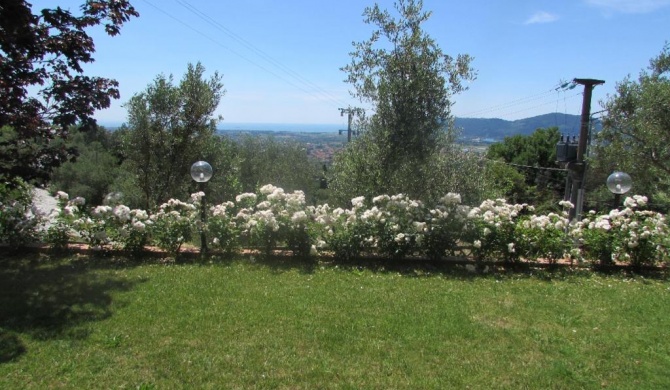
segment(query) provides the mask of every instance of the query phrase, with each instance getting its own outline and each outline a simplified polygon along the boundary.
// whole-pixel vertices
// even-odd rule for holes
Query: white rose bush
[[[199,220],[198,205],[192,202],[185,202],[175,199],[170,199],[168,202],[164,203],[159,207],[158,211],[150,216],[148,221],[151,227],[151,233],[154,243],[170,255],[177,257],[183,244],[188,242],[192,239],[194,230],[198,228],[205,229],[196,225]]]
[[[59,194],[59,206],[56,219],[47,233],[47,241],[55,247],[65,239],[82,241],[92,246],[113,248],[138,253],[148,244],[155,245],[176,257],[184,244],[191,242],[195,232],[205,232],[210,247],[224,254],[231,254],[242,248],[254,249],[269,254],[278,249],[291,251],[296,257],[328,253],[338,259],[346,260],[369,254],[391,259],[398,259],[416,256],[439,260],[447,256],[469,257],[477,261],[502,261],[510,263],[541,260],[553,263],[566,259],[604,264],[655,265],[667,261],[669,256],[668,225],[664,215],[646,209],[647,198],[637,195],[626,199],[623,208],[599,215],[591,211],[582,221],[570,224],[567,215],[572,205],[565,201],[559,204],[561,211],[535,215],[533,206],[525,204],[509,204],[504,199],[486,200],[476,207],[462,206],[459,194],[449,193],[431,206],[402,194],[377,196],[372,198],[358,197],[351,199],[349,208],[334,208],[328,205],[306,205],[303,191],[288,192],[272,185],[264,185],[255,193],[242,193],[230,201],[208,207],[204,224],[200,217],[202,193],[193,194],[188,202],[172,199],[160,206],[155,213],[130,209],[124,205],[86,207],[83,198],[69,199],[66,194]]]
[[[519,249],[515,232],[523,211],[533,211],[527,204],[508,204],[503,198],[495,200],[486,200],[476,207],[469,210],[464,233],[464,240],[472,244],[472,253],[476,261],[496,259],[513,262],[521,258],[523,254]]]
[[[526,258],[544,259],[553,264],[561,259],[568,258],[572,256],[571,250],[574,244],[568,234],[569,221],[568,216],[568,210],[574,206],[566,200],[559,203],[564,209],[560,214],[551,212],[545,215],[530,215],[522,217],[516,224],[514,234],[519,252]],[[525,206],[527,210],[529,206]]]
[[[53,212],[53,222],[46,232],[45,241],[57,249],[64,249],[70,240],[80,240],[94,248],[102,249],[106,247],[122,250],[136,254],[140,253],[146,244],[149,236],[147,225],[151,223],[146,211],[138,209],[132,210],[124,205],[111,206],[105,205],[97,206],[89,210],[85,210],[85,199],[80,197],[72,199],[65,192],[58,192],[56,196],[59,205]]]
[[[592,213],[577,224],[570,234],[577,239],[583,247],[582,254],[585,258],[597,261],[602,265],[617,263],[624,263],[636,267],[647,265],[654,265],[668,259],[668,249],[670,245],[668,234],[668,224],[664,215],[644,209],[649,199],[643,196],[636,195],[625,199],[624,206],[621,210],[615,209],[606,214],[598,215]]]

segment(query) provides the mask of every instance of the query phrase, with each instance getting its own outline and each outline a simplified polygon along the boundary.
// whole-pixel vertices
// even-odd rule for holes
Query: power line
[[[190,11],[198,17],[219,30],[251,51],[269,63],[304,85],[315,90],[328,100],[339,106],[347,105],[346,103],[339,99],[293,70],[284,65],[248,41],[194,6],[185,0],[176,0],[178,4]]]
[[[165,11],[148,0],[142,0],[146,3],[158,11],[187,28],[193,31],[217,45],[229,51],[233,54],[237,56],[262,70],[274,76],[297,89],[298,89],[315,98],[322,100],[322,96],[316,95],[311,91],[309,91],[276,73],[264,66],[254,61],[225,45],[194,27]],[[339,104],[334,104],[335,108],[339,106]]]
[[[506,112],[500,116],[504,117],[516,114],[523,112],[532,110],[549,105],[554,103],[553,99],[552,101],[546,101],[533,106],[528,107],[514,111]],[[565,102],[566,101],[578,96],[580,96],[584,93],[580,92],[563,98]]]
[[[533,106],[506,112],[499,116],[503,117],[534,109],[554,103],[559,104],[559,100],[551,96],[558,92],[560,98],[560,92],[564,93],[575,88],[577,84],[573,82],[567,82],[561,81],[550,89],[517,99],[472,111],[466,113],[458,116],[465,117],[470,117],[479,116],[509,109],[513,107],[525,105],[539,101],[542,102]],[[567,100],[580,95],[581,93],[564,97],[564,102],[567,112]]]
[[[481,158],[484,160],[492,162],[516,167],[520,168],[533,169],[551,171],[568,172],[568,170],[566,169],[561,168],[541,167],[525,165],[518,164],[502,161],[485,158]]]

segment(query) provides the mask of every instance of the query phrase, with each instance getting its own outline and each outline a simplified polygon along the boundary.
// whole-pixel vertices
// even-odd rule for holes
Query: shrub
[[[38,229],[43,217],[34,206],[32,200],[32,188],[20,178],[7,178],[0,175],[0,243],[8,245],[12,248],[17,248],[31,242],[37,241],[39,237]]]
[[[502,259],[506,261],[517,261],[519,257],[515,232],[516,223],[523,210],[533,211],[532,207],[525,204],[509,204],[503,199],[483,201],[480,206],[469,211],[464,237],[472,246],[472,253],[477,260],[490,259]]]
[[[221,204],[211,207],[207,223],[207,237],[211,246],[222,251],[226,254],[232,254],[239,246],[239,238],[240,233],[236,223],[234,210],[235,204],[232,202],[226,202]]]
[[[572,233],[582,245],[584,255],[588,258],[596,260],[603,264],[609,264],[615,262],[622,262],[637,267],[644,265],[653,265],[668,258],[668,235],[669,231],[665,216],[659,213],[643,209],[647,203],[647,197],[637,195],[625,198],[623,210],[615,209],[604,215],[597,215],[592,211],[589,216],[578,223]]]
[[[191,240],[193,231],[193,227],[197,218],[197,207],[192,203],[183,202],[176,199],[170,199],[169,201],[161,205],[157,213],[151,215],[147,221],[150,227],[151,236],[158,247],[166,251],[169,255],[174,256],[178,255],[183,244]]]
[[[568,234],[567,229],[569,221],[567,217],[567,212],[564,211],[561,215],[554,213],[550,213],[546,215],[533,215],[525,217],[518,221],[514,232],[518,245],[519,255],[528,259],[536,259],[540,258],[548,260],[552,264],[558,260],[566,257],[570,255],[570,250],[573,244]]]
[[[73,237],[78,237],[81,235],[73,229],[73,221],[78,217],[79,211],[79,207],[85,203],[84,199],[78,197],[70,201],[68,194],[59,190],[56,194],[56,199],[58,203],[58,207],[52,211],[52,222],[46,232],[45,241],[50,245],[52,249],[58,250],[62,250],[66,249],[68,244]]]
[[[459,247],[459,242],[461,241],[468,213],[468,208],[461,205],[461,198],[459,194],[449,193],[441,198],[437,205],[433,208],[429,210],[428,224],[424,230],[424,246],[427,256],[432,259],[441,259],[445,254],[454,255]]]

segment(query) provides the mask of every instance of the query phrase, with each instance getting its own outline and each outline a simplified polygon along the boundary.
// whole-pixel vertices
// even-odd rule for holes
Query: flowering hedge
[[[60,204],[55,221],[48,231],[46,240],[57,247],[65,240],[81,240],[93,246],[107,246],[138,252],[149,242],[176,256],[184,244],[191,240],[195,232],[205,232],[210,247],[229,254],[243,247],[258,249],[266,253],[279,249],[289,249],[296,255],[304,256],[327,252],[344,259],[366,254],[375,254],[390,258],[421,256],[438,259],[448,255],[469,256],[478,261],[501,260],[512,262],[540,259],[556,262],[560,259],[588,260],[604,264],[620,262],[637,266],[658,264],[669,259],[668,225],[663,215],[644,209],[647,199],[641,196],[628,197],[622,209],[599,215],[591,212],[581,221],[569,225],[567,215],[571,204],[565,201],[560,203],[563,209],[561,213],[535,214],[532,206],[525,204],[509,204],[503,199],[487,200],[477,207],[463,206],[459,194],[448,193],[435,205],[428,205],[403,195],[382,195],[369,199],[362,197],[352,198],[350,208],[333,208],[328,205],[308,206],[301,190],[288,193],[277,187],[268,184],[255,193],[243,193],[233,201],[207,207],[205,222],[201,221],[200,214],[203,193],[194,193],[186,203],[172,198],[153,213],[130,209],[123,205],[86,208],[82,198],[69,199],[65,193],[57,194]]]
[[[39,234],[39,226],[42,222],[42,215],[32,203],[33,192],[31,187],[21,179],[8,179],[0,174],[0,243],[8,246],[11,248],[17,248],[35,240]]]

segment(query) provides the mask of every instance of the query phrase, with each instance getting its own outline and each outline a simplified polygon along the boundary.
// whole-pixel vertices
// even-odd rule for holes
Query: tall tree
[[[75,151],[62,142],[73,124],[80,121],[82,130],[87,130],[96,124],[91,115],[97,110],[109,107],[111,99],[119,98],[118,84],[115,80],[84,75],[82,64],[93,62],[94,42],[87,32],[89,28],[102,24],[110,37],[119,34],[121,26],[132,17],[139,15],[127,0],[108,0],[86,1],[81,7],[79,16],[59,7],[52,9],[44,9],[38,14],[33,14],[30,3],[24,0],[3,0],[0,4],[0,130],[0,175],[19,176],[25,179],[47,179],[52,169],[74,156]]]
[[[556,146],[561,136],[557,127],[544,129],[538,129],[529,136],[517,135],[505,137],[503,142],[491,145],[487,151],[487,158],[493,161],[497,161],[516,165],[516,169],[524,178],[524,184],[519,183],[509,188],[505,196],[512,201],[522,203],[527,202],[537,206],[550,208],[557,207],[557,203],[561,200],[564,194],[565,172],[555,170],[560,168],[556,162]],[[498,172],[509,175],[504,169]]]
[[[151,208],[172,197],[183,197],[188,190],[190,182],[189,169],[194,162],[205,158],[211,147],[216,128],[216,123],[220,119],[213,116],[225,91],[219,74],[215,72],[209,79],[204,79],[205,68],[199,63],[195,65],[189,64],[187,71],[178,85],[174,85],[173,76],[158,75],[145,91],[134,95],[126,105],[128,112],[128,120],[124,143],[125,164],[134,175],[137,185],[140,189],[143,207]]]
[[[634,191],[650,196],[659,195],[666,199],[670,187],[670,44],[666,43],[660,54],[651,60],[647,70],[642,70],[636,81],[628,77],[616,84],[616,92],[607,98],[603,105],[606,111],[603,121],[603,129],[596,137],[595,155],[593,163],[595,173],[600,172],[599,183],[604,183],[607,175],[615,170],[626,170],[634,179]]]
[[[348,162],[340,161],[339,167],[356,165],[355,161],[373,165],[359,166],[353,169],[367,171],[362,173],[346,172],[347,179],[341,178],[340,182],[344,184],[353,177],[363,176],[374,181],[377,192],[405,192],[421,197],[427,186],[417,184],[416,180],[426,179],[426,162],[437,157],[439,153],[450,149],[451,139],[445,136],[445,130],[452,125],[451,107],[453,95],[467,89],[462,81],[474,79],[475,75],[470,65],[471,57],[467,55],[459,55],[455,58],[444,53],[438,45],[422,28],[422,24],[428,20],[432,13],[423,11],[423,2],[419,0],[398,0],[394,5],[399,15],[397,19],[388,11],[380,9],[378,5],[366,8],[363,15],[366,23],[376,26],[371,38],[362,42],[354,43],[354,50],[351,54],[351,63],[341,69],[348,74],[346,81],[353,86],[352,95],[373,106],[373,113],[362,127],[368,134],[356,142],[372,144],[367,146],[353,145],[346,153],[362,153],[367,155],[354,157]]]

